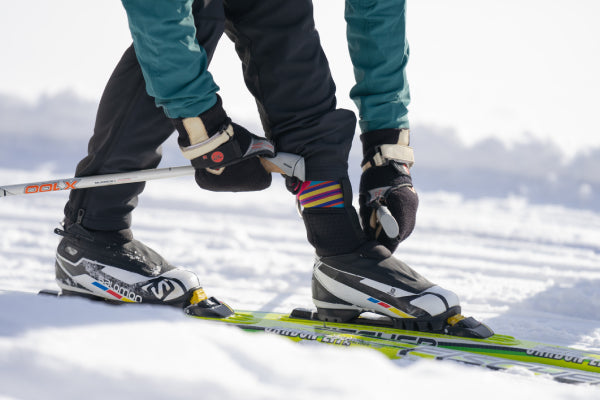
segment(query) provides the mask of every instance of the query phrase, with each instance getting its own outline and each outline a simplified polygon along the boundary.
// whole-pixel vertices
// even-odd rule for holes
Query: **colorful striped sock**
[[[319,207],[326,208],[341,208],[344,206],[344,202],[341,185],[336,181],[307,181],[302,183],[301,187],[297,195],[297,197],[302,207],[307,208]]]

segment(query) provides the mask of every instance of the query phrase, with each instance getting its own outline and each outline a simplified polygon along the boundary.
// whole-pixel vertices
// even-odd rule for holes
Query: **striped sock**
[[[302,183],[301,187],[297,195],[297,197],[302,207],[307,208],[319,207],[322,208],[340,208],[344,207],[344,203],[342,191],[340,183],[336,181],[307,181]]]

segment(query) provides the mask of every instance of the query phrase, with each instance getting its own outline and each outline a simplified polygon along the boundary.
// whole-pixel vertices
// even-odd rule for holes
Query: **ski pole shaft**
[[[7,186],[0,186],[0,197],[51,192],[57,191],[90,188],[131,183],[190,175],[193,175],[195,171],[192,166],[182,166],[180,167],[172,167],[157,169],[151,169],[120,173],[91,176],[60,179],[11,185]],[[300,156],[287,153],[278,153],[274,158],[261,158],[262,164],[268,172],[272,172],[281,173],[290,176],[294,176],[304,181],[304,159]]]
[[[70,178],[61,179],[12,185],[0,187],[0,197],[5,197],[9,196],[52,192],[66,190],[90,188],[138,182],[158,179],[175,177],[193,174],[195,170],[190,165],[183,167],[173,167],[167,168],[142,170],[130,172]]]

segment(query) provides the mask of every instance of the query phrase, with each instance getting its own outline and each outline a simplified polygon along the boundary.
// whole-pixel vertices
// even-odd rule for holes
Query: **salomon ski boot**
[[[168,305],[183,308],[192,305],[202,309],[213,310],[206,315],[226,316],[232,314],[231,309],[213,298],[207,298],[197,277],[193,272],[172,266],[159,254],[139,241],[134,239],[129,229],[118,231],[97,231],[86,229],[82,225],[65,221],[63,224],[64,230],[56,229],[55,232],[63,237],[57,248],[55,265],[57,283],[64,295],[76,295],[115,302],[157,304]]]
[[[333,322],[352,322],[364,312],[373,312],[390,318],[395,328],[474,337],[487,337],[494,334],[489,328],[472,318],[462,317],[459,300],[456,294],[429,281],[394,256],[387,248],[375,241],[367,241],[360,224],[355,210],[351,204],[351,194],[348,181],[334,182],[310,182],[294,186],[288,181],[288,188],[297,194],[299,202],[303,205],[302,215],[307,231],[308,240],[315,248],[317,254],[313,270],[312,287],[313,302],[317,308],[317,319]],[[323,201],[336,207],[308,207],[313,204],[324,204]]]
[[[494,334],[489,328],[471,317],[465,318],[460,314],[461,310],[458,296],[453,292],[432,283],[420,275],[406,264],[396,258],[383,246],[375,242],[368,242],[356,251],[341,255],[321,257],[317,256],[313,270],[312,287],[313,301],[317,308],[319,320],[336,322],[348,322],[354,320],[363,312],[373,312],[391,318],[393,327],[401,329],[442,333],[454,335],[485,338]]]

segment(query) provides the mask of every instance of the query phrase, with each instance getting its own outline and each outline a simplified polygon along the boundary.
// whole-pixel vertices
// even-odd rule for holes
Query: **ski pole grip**
[[[274,158],[261,157],[260,160],[266,171],[273,173],[279,173],[291,177],[295,177],[302,181],[305,181],[305,162],[303,156],[282,152],[278,152]]]

